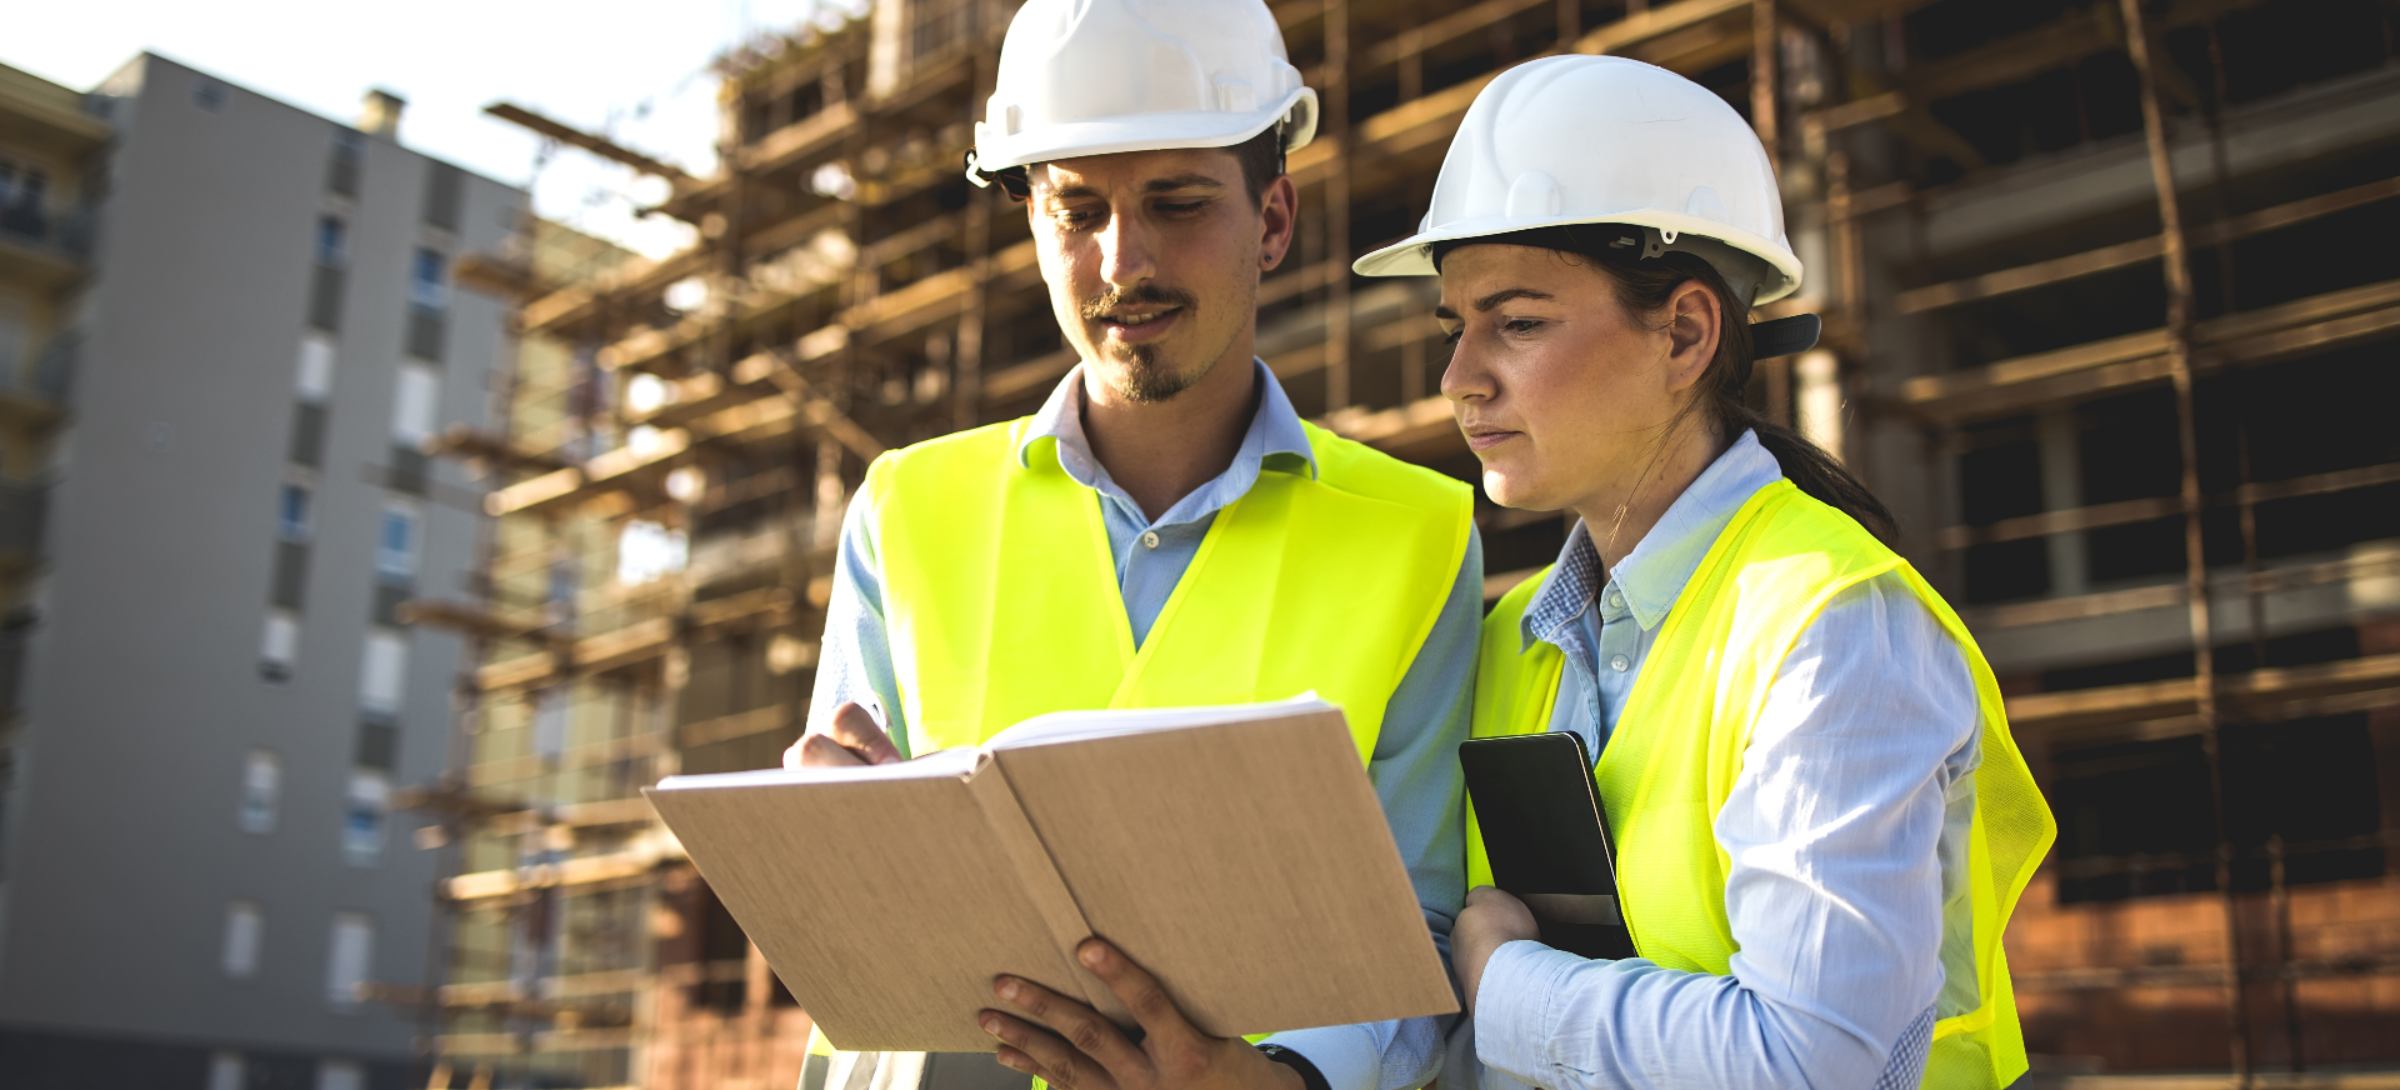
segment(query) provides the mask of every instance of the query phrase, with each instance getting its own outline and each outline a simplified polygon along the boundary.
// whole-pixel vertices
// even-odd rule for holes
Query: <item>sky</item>
[[[734,44],[761,34],[786,34],[831,10],[864,7],[863,0],[580,0],[418,0],[397,4],[361,4],[336,0],[121,0],[95,5],[15,0],[0,32],[0,62],[83,91],[148,49],[233,83],[344,123],[355,123],[366,91],[385,88],[408,100],[399,132],[402,144],[505,182],[531,187],[538,213],[658,257],[688,243],[689,229],[658,217],[636,220],[635,206],[664,196],[664,187],[574,148],[558,148],[545,157],[542,139],[480,112],[490,102],[508,100],[700,173],[708,173],[717,126],[712,60]]]

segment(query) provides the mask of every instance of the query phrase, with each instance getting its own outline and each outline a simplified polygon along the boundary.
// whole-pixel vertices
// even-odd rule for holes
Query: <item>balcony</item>
[[[0,279],[24,282],[42,288],[56,289],[78,282],[84,274],[90,253],[93,232],[91,215],[80,210],[63,212],[34,205],[17,205],[0,210]]]
[[[0,571],[20,571],[30,566],[39,555],[48,496],[46,484],[15,481],[0,481]]]
[[[28,361],[0,358],[0,423],[15,423],[28,426],[43,426],[55,422],[65,411],[79,354],[80,338],[73,334],[63,334],[53,338],[43,351]]]
[[[19,710],[22,691],[23,671],[31,625],[11,619],[0,622],[0,727],[4,727],[15,719]]]

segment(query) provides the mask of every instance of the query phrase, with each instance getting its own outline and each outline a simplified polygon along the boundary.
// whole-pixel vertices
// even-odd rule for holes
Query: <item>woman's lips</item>
[[[1467,431],[1466,436],[1468,444],[1472,450],[1479,452],[1490,449],[1521,436],[1521,432],[1502,430],[1488,430]]]

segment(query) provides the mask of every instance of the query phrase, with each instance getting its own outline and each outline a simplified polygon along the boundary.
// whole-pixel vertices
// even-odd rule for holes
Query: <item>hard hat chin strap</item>
[[[996,186],[1009,196],[1017,200],[1025,200],[1030,196],[1029,183],[1026,179],[1024,168],[1006,168],[996,171],[988,171],[982,168],[975,150],[971,148],[964,153],[964,176],[974,187],[987,189]]]

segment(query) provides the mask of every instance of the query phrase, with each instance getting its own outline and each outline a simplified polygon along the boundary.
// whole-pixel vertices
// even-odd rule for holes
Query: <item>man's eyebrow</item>
[[[1206,174],[1195,172],[1186,173],[1149,180],[1144,187],[1146,192],[1158,192],[1196,188],[1219,189],[1225,188],[1224,183]]]
[[[1504,303],[1521,298],[1549,301],[1555,301],[1555,296],[1549,293],[1525,287],[1512,287],[1491,293],[1476,300],[1472,308],[1478,312],[1486,312]],[[1459,314],[1446,304],[1439,304],[1433,311],[1435,318],[1446,321],[1459,321]]]
[[[1143,186],[1145,193],[1157,193],[1193,189],[1223,190],[1225,183],[1204,173],[1189,172],[1149,180]],[[1055,188],[1047,188],[1042,195],[1045,200],[1054,201],[1081,200],[1099,198],[1104,196],[1097,187],[1083,183],[1071,183]]]

